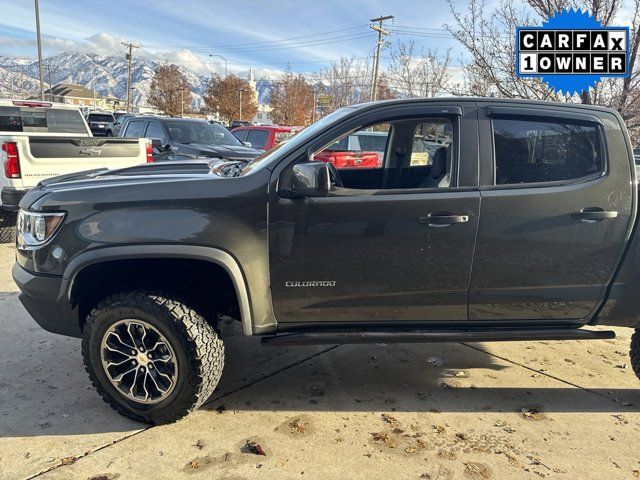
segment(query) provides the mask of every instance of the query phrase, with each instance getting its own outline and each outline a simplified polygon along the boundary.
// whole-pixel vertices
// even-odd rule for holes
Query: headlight
[[[35,212],[20,210],[18,215],[17,224],[17,240],[18,248],[28,249],[31,247],[36,247],[45,244],[55,233],[64,219],[65,213],[59,212],[52,213],[46,212]]]

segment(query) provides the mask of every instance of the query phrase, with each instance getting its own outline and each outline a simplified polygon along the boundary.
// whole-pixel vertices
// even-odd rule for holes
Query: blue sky
[[[322,68],[343,55],[363,58],[372,56],[376,35],[368,26],[370,18],[391,14],[395,15],[395,21],[387,23],[394,34],[388,38],[392,42],[413,38],[418,47],[437,48],[443,52],[450,47],[457,58],[457,44],[441,28],[451,18],[446,0],[409,1],[367,0],[267,1],[139,0],[40,0],[40,12],[44,54],[48,56],[67,50],[87,51],[108,54],[123,54],[122,39],[141,43],[145,54],[182,64],[204,74],[208,69],[222,70],[222,62],[218,59],[209,59],[209,53],[227,57],[230,71],[245,71],[251,66],[259,70],[282,70],[289,62],[295,71],[309,72]],[[0,0],[0,55],[36,57],[34,0]]]

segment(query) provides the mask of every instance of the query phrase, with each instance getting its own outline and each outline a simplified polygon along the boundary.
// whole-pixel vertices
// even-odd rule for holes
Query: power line
[[[238,54],[256,52],[260,52],[280,50],[288,50],[294,48],[309,47],[349,41],[367,37],[369,35],[365,33],[360,33],[358,34],[353,34],[306,41],[307,42],[298,42],[293,45],[289,44],[283,45],[261,46],[257,43],[255,46],[238,48],[218,47],[213,48],[205,47],[197,47],[191,48],[188,50],[195,52],[206,52],[212,50]]]
[[[333,34],[357,29],[361,29],[368,26],[368,24],[362,24],[360,25],[315,34],[291,37],[275,40],[259,42],[251,42],[240,44],[206,44],[193,46],[183,45],[182,46],[176,45],[165,45],[151,44],[147,45],[156,48],[185,48],[192,49],[197,48],[218,49],[242,47],[266,45],[285,42],[307,38],[322,37]]]

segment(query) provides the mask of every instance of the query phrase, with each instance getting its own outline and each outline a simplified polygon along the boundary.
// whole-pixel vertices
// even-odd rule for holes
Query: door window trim
[[[609,167],[607,152],[608,150],[602,122],[597,116],[571,112],[567,114],[550,110],[538,109],[527,109],[525,114],[523,110],[512,107],[486,107],[486,114],[490,124],[490,128],[492,155],[492,167],[493,185],[480,185],[480,190],[501,190],[524,189],[552,187],[559,186],[576,185],[591,182],[602,178],[608,175]],[[558,124],[562,120],[591,124],[597,130],[602,164],[601,171],[572,179],[568,179],[545,182],[516,183],[512,184],[496,184],[496,155],[494,121],[495,118],[543,122],[555,119]]]

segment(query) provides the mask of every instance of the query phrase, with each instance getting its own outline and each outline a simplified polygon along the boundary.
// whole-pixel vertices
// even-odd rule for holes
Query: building
[[[252,68],[250,67],[247,79],[252,94],[258,106],[258,110],[254,116],[251,120],[252,123],[260,125],[269,125],[274,124],[270,116],[271,108],[268,104],[263,104],[259,102],[259,98],[255,79],[254,77]]]
[[[45,99],[57,102],[80,106],[81,107],[107,108],[107,101],[94,91],[80,85],[70,84],[64,84],[60,83],[44,91]]]

